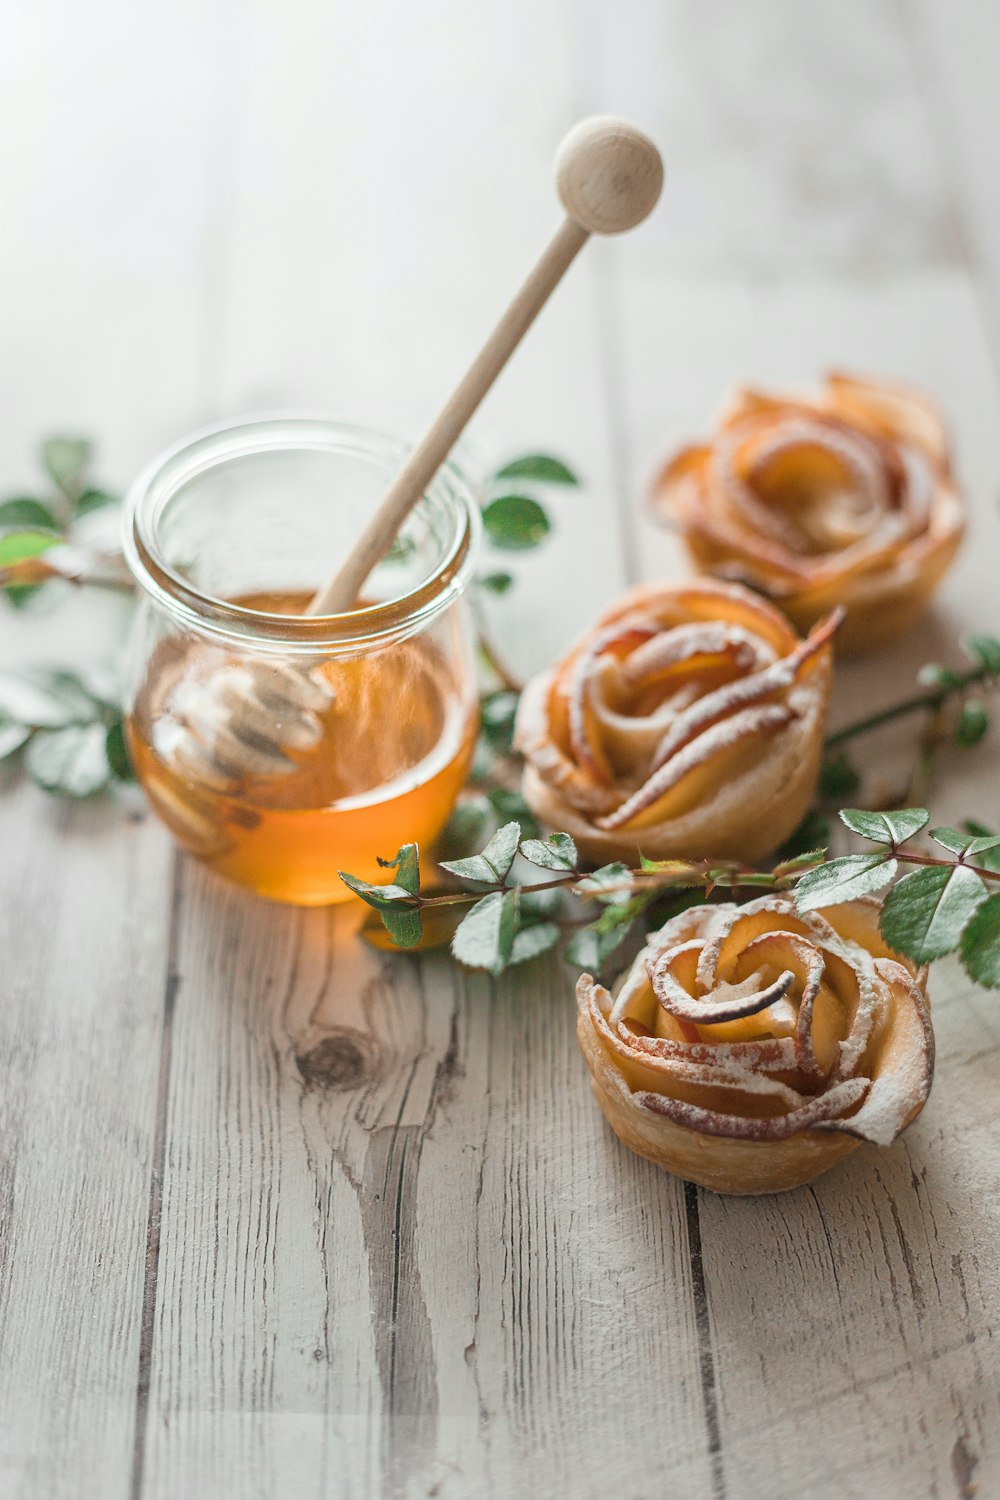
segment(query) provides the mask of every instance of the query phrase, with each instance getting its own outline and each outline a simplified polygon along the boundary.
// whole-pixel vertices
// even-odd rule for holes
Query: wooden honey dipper
[[[556,184],[567,215],[442,410],[409,457],[346,560],[311,600],[306,612],[312,616],[349,612],[373,568],[385,555],[410,511],[417,504],[533,321],[591,234],[612,235],[628,231],[647,217],[661,195],[663,166],[655,144],[632,125],[612,116],[595,116],[579,122],[562,141],[555,158]],[[316,715],[331,704],[332,690],[306,670],[290,665],[256,663],[218,674],[217,678],[199,686],[192,683],[176,706],[185,729],[173,752],[181,767],[200,779],[228,784],[242,775],[276,774],[294,769],[295,763],[284,749],[304,749],[316,743],[323,731]]]

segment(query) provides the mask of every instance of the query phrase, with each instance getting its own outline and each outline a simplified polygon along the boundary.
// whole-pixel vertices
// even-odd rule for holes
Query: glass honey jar
[[[473,489],[451,461],[438,473],[353,611],[325,616],[304,613],[313,594],[348,552],[406,456],[406,445],[386,435],[314,418],[280,416],[249,419],[204,430],[167,451],[139,475],[126,505],[125,553],[142,599],[127,654],[126,730],[135,770],[153,807],[180,843],[222,875],[271,899],[316,906],[351,899],[338,870],[376,881],[387,878],[376,862],[408,840],[427,846],[443,828],[469,769],[478,721],[474,632],[465,596],[479,541],[480,515]],[[310,701],[293,744],[279,708],[238,754],[206,730],[204,706],[224,704],[238,691],[290,672]]]

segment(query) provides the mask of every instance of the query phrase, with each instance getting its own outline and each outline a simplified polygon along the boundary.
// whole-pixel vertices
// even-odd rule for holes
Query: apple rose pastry
[[[878,902],[867,898],[799,916],[789,896],[770,895],[745,905],[700,906],[673,918],[651,937],[614,998],[587,974],[578,981],[578,1035],[601,1109],[624,1144],[674,1174],[720,1192],[740,1195],[779,1191],[809,1182],[865,1141],[887,1146],[919,1113],[928,1097],[933,1071],[934,1047],[923,971],[891,952],[878,933]]]
[[[654,484],[654,505],[678,525],[697,569],[715,576],[743,580],[778,603],[802,632],[840,603],[848,612],[837,646],[848,651],[864,650],[900,634],[924,607],[955,554],[963,532],[963,510],[951,474],[947,436],[939,412],[926,396],[898,385],[831,374],[817,399],[782,397],[747,389],[739,391],[708,443],[687,447],[669,462]]]
[[[639,850],[651,858],[733,858],[754,862],[777,847],[801,821],[812,797],[820,764],[831,670],[830,638],[839,620],[832,616],[802,642],[779,612],[745,588],[705,580],[688,585],[657,584],[635,588],[609,609],[559,663],[530,682],[522,695],[514,738],[526,761],[522,792],[537,818],[572,835],[585,858],[598,862],[618,858],[634,861]]]

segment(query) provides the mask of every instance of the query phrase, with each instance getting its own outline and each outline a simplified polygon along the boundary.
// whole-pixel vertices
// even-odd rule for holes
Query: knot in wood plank
[[[379,1075],[380,1060],[378,1047],[370,1035],[356,1029],[344,1027],[331,1033],[309,1050],[296,1058],[298,1068],[307,1087],[338,1091],[348,1091],[369,1083]]]

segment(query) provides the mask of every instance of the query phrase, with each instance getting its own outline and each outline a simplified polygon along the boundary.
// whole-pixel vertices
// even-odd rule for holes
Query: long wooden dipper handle
[[[309,614],[332,614],[351,610],[371,570],[384,556],[412,508],[418,502],[529,327],[591,234],[620,234],[642,221],[657,203],[663,183],[663,167],[657,148],[646,136],[627,123],[608,115],[582,120],[563,140],[555,161],[557,187],[567,215],[439,415],[409,457],[347,559],[309,604]]]

